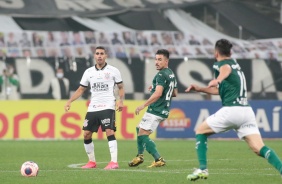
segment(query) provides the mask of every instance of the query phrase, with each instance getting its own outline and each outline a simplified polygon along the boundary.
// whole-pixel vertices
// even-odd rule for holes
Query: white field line
[[[117,169],[115,170],[109,170],[114,172],[131,172],[150,173],[157,173],[162,174],[160,173],[171,174],[188,174],[192,171],[178,170],[162,170],[150,169],[146,170],[138,169]],[[81,169],[63,170],[40,170],[40,173],[45,172],[82,172],[80,171],[86,172],[84,171],[92,172],[96,170],[104,172],[109,172],[110,171],[106,170],[100,168],[96,168],[94,169]],[[215,171],[219,169],[213,169],[213,172],[210,172],[209,173],[209,174],[216,175],[254,175],[254,173],[238,172],[214,172]],[[274,176],[279,174],[269,174],[262,172],[265,170],[263,169],[259,170],[259,169],[256,170],[262,171],[256,174],[267,176]],[[17,171],[5,171],[1,170],[0,173],[9,173],[20,172],[19,170]],[[228,170],[230,169],[225,169],[225,171]],[[236,169],[239,170],[241,169]]]
[[[119,172],[132,172],[155,173],[184,174],[182,173],[189,174],[193,169],[189,168],[185,169],[180,169],[162,170],[158,168],[146,169],[147,170],[132,168],[124,169],[118,168],[120,169],[112,170],[110,171]],[[252,175],[255,173],[248,173],[244,171],[244,168],[237,168],[239,169],[233,168],[224,168],[220,169],[212,169],[212,172],[209,172],[209,174],[220,175]],[[66,167],[73,168],[70,170],[55,170],[57,169],[49,170],[44,170],[40,169],[40,172],[79,172],[83,170],[84,171],[91,171],[91,172],[95,171],[95,170],[108,172],[110,170],[104,170],[103,168],[87,169],[81,169],[81,166],[85,164],[86,163],[79,163],[75,164],[71,164]],[[268,170],[270,171],[275,169],[271,168],[255,169],[255,168],[251,170],[254,170],[260,172],[256,174],[264,175],[269,176],[276,175],[278,174],[269,174],[264,172]],[[188,160],[166,160],[169,162],[187,162],[196,161],[196,159],[192,159]],[[0,173],[16,172],[20,172],[20,170],[0,170]],[[217,161],[222,160],[237,160],[235,159],[213,159],[212,160]],[[105,164],[109,162],[97,162],[98,166],[100,164]],[[129,161],[118,161],[127,163]],[[233,171],[239,171],[237,172],[231,172]],[[210,162],[211,160],[212,159],[209,159]],[[225,171],[223,172],[220,171]]]

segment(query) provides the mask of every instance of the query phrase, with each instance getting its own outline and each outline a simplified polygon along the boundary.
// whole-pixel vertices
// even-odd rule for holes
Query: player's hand
[[[148,87],[148,91],[151,92],[152,88],[152,85]]]
[[[142,106],[137,107],[135,111],[135,114],[138,115],[140,111],[144,109],[145,108],[144,105],[140,105]]]
[[[214,87],[218,87],[218,86],[220,82],[216,79],[214,79],[210,81],[208,85],[209,88]]]
[[[200,88],[196,85],[195,84],[191,84],[185,91],[185,92],[198,91],[199,91]]]
[[[120,100],[117,104],[117,105],[116,111],[120,111],[119,112],[123,110],[123,102],[121,101]]]
[[[70,102],[67,102],[64,107],[66,113],[67,112],[69,111],[71,106]]]

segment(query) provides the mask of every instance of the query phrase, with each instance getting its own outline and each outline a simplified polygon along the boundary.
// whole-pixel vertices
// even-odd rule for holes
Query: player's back
[[[219,86],[219,93],[222,101],[222,105],[225,106],[248,106],[247,95],[247,91],[246,82],[244,74],[239,65],[234,59],[228,59],[218,62],[217,62],[212,66],[215,70],[215,77],[217,78],[219,74],[219,68],[224,65],[228,64],[231,68],[231,72],[229,76],[225,79],[223,80]]]

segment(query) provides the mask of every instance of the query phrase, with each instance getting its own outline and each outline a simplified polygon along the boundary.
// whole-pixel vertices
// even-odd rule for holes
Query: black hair
[[[169,51],[165,49],[159,49],[156,53],[156,55],[162,55],[165,56],[168,60],[169,58]]]
[[[225,39],[221,39],[217,41],[215,45],[215,49],[220,53],[218,54],[225,56],[229,56],[227,57],[231,56],[231,49],[233,45],[232,44],[232,43]]]
[[[108,51],[104,48],[106,47],[101,46],[97,46],[95,49],[95,51],[98,49],[104,50],[105,52],[106,54],[107,52]]]

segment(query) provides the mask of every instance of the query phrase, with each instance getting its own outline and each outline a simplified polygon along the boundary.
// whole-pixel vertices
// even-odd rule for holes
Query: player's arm
[[[66,103],[64,107],[66,112],[70,109],[71,105],[71,103],[77,99],[84,93],[87,88],[86,86],[79,86],[79,87],[70,98]]]
[[[118,83],[117,86],[119,90],[118,94],[119,92],[119,100],[117,106],[117,111],[122,111],[123,107],[123,103],[125,94],[124,87],[123,83],[121,82],[122,83]]]
[[[185,90],[185,92],[195,91],[200,92],[202,92],[214,95],[218,95],[219,93],[218,89],[218,85],[225,79],[229,76],[232,71],[230,65],[226,64],[222,66],[221,66],[219,70],[219,76],[217,78],[210,81],[208,86],[206,87],[200,87],[196,85],[192,85]]]
[[[216,87],[200,87],[194,84],[192,84],[184,91],[187,92],[195,91],[197,92],[201,92],[214,95],[218,95],[219,93],[218,88]]]
[[[144,105],[144,108],[155,102],[162,96],[163,90],[164,89],[163,86],[159,85],[157,85],[155,91],[150,97],[143,105]]]
[[[208,87],[214,87],[218,86],[221,82],[229,76],[232,71],[231,67],[229,66],[231,65],[226,64],[222,66],[221,66],[219,70],[219,74],[217,78],[212,80],[211,82],[210,80]]]
[[[163,86],[159,85],[157,85],[155,91],[146,102],[142,105],[136,108],[135,113],[135,114],[139,114],[139,112],[147,106],[148,106],[153,103],[157,101],[161,96],[163,92],[163,88],[164,90]]]

